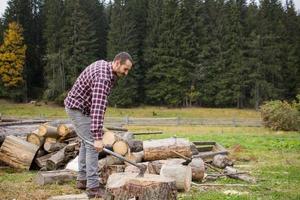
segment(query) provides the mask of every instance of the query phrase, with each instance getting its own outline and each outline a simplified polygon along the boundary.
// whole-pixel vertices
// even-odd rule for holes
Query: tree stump
[[[36,153],[37,153],[39,147],[15,136],[6,136],[5,140],[0,149],[0,161],[2,161],[10,166],[15,167],[13,168],[29,169]]]
[[[110,176],[107,182],[106,191],[106,195],[105,200],[128,200],[133,198],[141,200],[175,200],[177,197],[177,192],[174,180],[169,178],[164,177],[157,175],[149,174],[145,174],[144,177],[137,177],[138,173],[115,173]]]

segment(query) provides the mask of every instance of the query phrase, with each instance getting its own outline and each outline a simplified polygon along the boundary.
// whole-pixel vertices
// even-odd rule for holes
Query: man
[[[130,55],[124,51],[115,56],[113,62],[107,62],[103,60],[97,61],[88,66],[80,75],[77,79],[71,90],[69,92],[64,102],[66,111],[75,127],[76,132],[80,138],[82,138],[79,154],[79,172],[77,178],[77,188],[82,189],[86,189],[89,198],[100,197],[104,196],[104,186],[99,184],[98,167],[98,152],[103,151],[102,134],[103,122],[107,104],[107,99],[113,85],[117,78],[118,77],[126,76],[132,67],[133,61]],[[85,142],[85,140],[93,142],[94,146]]]

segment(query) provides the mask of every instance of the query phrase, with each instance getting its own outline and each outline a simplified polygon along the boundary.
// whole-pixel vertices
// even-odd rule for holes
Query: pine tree
[[[146,4],[145,1],[137,0],[130,0],[126,1],[122,0],[116,0],[113,5],[111,14],[110,25],[110,30],[108,36],[108,59],[112,60],[116,54],[122,51],[127,51],[132,57],[134,61],[134,69],[130,72],[128,76],[118,81],[117,85],[113,90],[110,96],[109,100],[112,105],[126,107],[136,105],[143,99],[141,93],[139,92],[140,82],[143,78],[142,59],[142,48],[144,36],[145,25],[144,8]]]
[[[22,87],[24,87],[24,82],[23,73],[25,62],[25,57],[26,45],[24,44],[23,31],[22,27],[15,22],[9,23],[9,25],[4,35],[4,41],[0,48],[0,74],[2,82],[7,90],[11,92],[17,92],[18,89],[22,91]],[[13,96],[15,94],[11,94],[12,98],[22,98],[22,94],[19,96]],[[14,100],[20,100],[16,99]]]

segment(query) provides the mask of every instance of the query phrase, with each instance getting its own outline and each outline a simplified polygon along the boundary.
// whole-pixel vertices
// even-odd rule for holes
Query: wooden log
[[[216,155],[227,155],[228,153],[227,149],[226,151],[212,152],[214,151],[206,152],[200,152],[199,154],[195,155],[193,155],[193,158],[198,158],[207,159],[212,158]]]
[[[178,190],[189,191],[191,186],[192,176],[192,171],[191,166],[175,165],[168,165],[166,164],[162,166],[160,173],[161,176],[167,177],[175,180],[176,182],[176,187]]]
[[[36,152],[35,159],[36,159],[43,156],[47,154],[47,152],[42,148],[40,148],[37,153]]]
[[[129,173],[139,173],[140,171],[141,170],[137,167],[132,165],[127,165],[124,170],[124,172]],[[149,174],[148,166],[149,162],[143,162],[138,164],[143,165],[145,165],[147,168],[145,172],[145,174]]]
[[[186,140],[182,138],[166,138],[168,139],[152,140],[144,141],[143,144],[144,156],[144,160],[147,161],[158,160],[170,158],[174,158],[179,157],[171,151],[175,151],[187,157],[191,157],[193,155],[192,154],[189,141]]]
[[[192,180],[195,181],[202,181],[203,177],[204,177],[205,169],[204,161],[200,158],[195,158],[189,163],[189,167],[190,165],[192,169]]]
[[[106,157],[99,160],[98,163],[99,171],[100,171],[105,167],[103,166],[112,165],[121,165],[125,163],[120,159],[110,155],[109,155],[107,156]]]
[[[46,137],[44,143],[48,143],[48,142],[52,143],[56,143],[57,142],[57,138],[50,137]]]
[[[113,145],[113,151],[123,156],[127,153],[129,152],[129,147],[126,141],[120,140],[116,142]]]
[[[71,124],[61,124],[57,126],[57,132],[59,136],[64,137],[72,132],[75,132],[75,129],[73,125]]]
[[[68,195],[54,196],[47,199],[49,200],[89,200],[89,199],[86,193],[81,193],[83,194],[76,194]]]
[[[125,159],[126,157],[127,159],[136,163],[138,163],[142,162],[144,156],[144,152],[142,151],[138,152],[134,152],[130,153],[130,152],[125,155]],[[131,165],[126,162],[125,163],[125,164],[126,165]]]
[[[172,158],[174,159],[160,160],[153,161],[148,163],[147,170],[148,170],[150,174],[160,174],[161,168],[164,164],[169,165],[181,165],[186,161],[183,159],[178,158]]]
[[[68,144],[63,143],[59,143],[59,142],[54,143],[48,142],[49,143],[45,143],[44,146],[44,150],[50,153],[53,152],[58,151],[66,146]]]
[[[52,152],[54,153],[51,153],[44,155],[40,157],[38,157],[33,161],[41,168],[47,167],[46,166],[46,162],[50,157],[56,153],[57,152]]]
[[[73,171],[69,170],[58,170],[54,171],[42,171],[38,172],[35,178],[35,182],[40,185],[43,185],[55,183],[60,183],[67,182],[71,180],[75,180],[77,176],[77,173]]]
[[[129,140],[128,142],[127,140],[130,150],[130,152],[138,152],[143,151],[143,141],[135,140]]]
[[[238,173],[240,172],[236,169],[232,167],[227,166],[224,171],[227,176],[231,178],[242,180],[250,183],[256,183],[256,179],[253,177],[245,173]]]
[[[104,144],[104,145],[109,147],[114,145],[117,141],[121,141],[128,142],[128,141],[133,139],[133,134],[129,132],[120,133],[118,134],[114,132],[110,131],[108,131],[104,133],[102,140]]]
[[[213,157],[213,161],[212,164],[216,167],[223,169],[227,166],[233,166],[233,161],[229,159],[227,155],[216,155]]]
[[[59,136],[57,132],[57,127],[52,126],[45,124],[41,125],[40,124],[38,131],[38,135],[43,137],[47,137],[58,138]]]
[[[44,144],[45,138],[41,136],[38,135],[38,130],[34,130],[33,132],[28,134],[26,138],[26,141],[36,145],[39,147],[40,147]]]
[[[196,146],[203,145],[214,145],[217,143],[213,141],[193,141],[193,142]]]
[[[76,144],[70,144],[66,146],[65,147],[54,154],[46,161],[46,166],[47,170],[55,170],[60,168],[67,164],[68,161],[75,158],[77,153],[75,150],[75,148]]]
[[[100,183],[106,185],[108,179],[111,174],[116,173],[124,172],[125,168],[125,165],[105,165],[103,169],[103,170],[100,171],[99,175],[100,179]]]
[[[190,144],[191,152],[192,150],[192,155],[197,155],[199,152],[196,146],[196,145],[191,142]]]
[[[177,193],[175,183],[172,179],[152,174],[147,174],[143,177],[137,177],[137,173],[115,173],[110,176],[107,182],[106,191],[106,195],[105,200],[127,200],[131,199],[152,200],[173,200],[177,199]]]
[[[127,132],[128,130],[128,129],[120,127],[107,126],[103,127],[105,128],[112,131],[118,131]]]
[[[39,147],[15,136],[7,136],[4,142],[0,148],[0,160],[12,167],[16,168],[27,169],[27,171],[30,167],[35,155],[39,148]]]
[[[160,131],[142,131],[138,132],[132,132],[133,135],[148,135],[157,134],[161,134],[164,132]]]

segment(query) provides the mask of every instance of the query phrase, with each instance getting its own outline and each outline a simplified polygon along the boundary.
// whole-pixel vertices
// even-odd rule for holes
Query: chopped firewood
[[[63,143],[55,142],[57,143],[53,143],[47,142],[49,143],[45,143],[44,146],[44,150],[45,150],[50,153],[53,152],[58,151],[66,146],[68,144]]]
[[[27,169],[27,171],[30,167],[35,155],[39,148],[37,145],[28,142],[15,136],[6,136],[5,140],[0,148],[0,160],[12,167],[16,168]]]
[[[73,171],[67,170],[57,170],[55,171],[41,171],[36,175],[35,182],[40,185],[42,185],[54,183],[61,183],[66,182],[71,180],[75,180],[77,176],[77,173]]]
[[[186,140],[182,138],[166,138],[168,139],[152,140],[148,140],[143,142],[144,158],[145,161],[159,160],[164,159],[170,158],[174,158],[179,157],[171,151],[175,151],[187,157],[191,157],[192,153],[190,147],[190,143]]]
[[[225,169],[225,174],[229,177],[236,179],[242,180],[250,183],[256,183],[256,179],[255,178],[251,176],[246,173],[242,173],[242,174],[236,169],[232,167],[227,166]]]
[[[38,146],[39,147],[40,147],[44,144],[45,138],[41,136],[38,135],[38,130],[34,130],[34,132],[33,130],[31,134],[30,132],[27,136],[26,141],[27,141]]]
[[[113,145],[113,151],[123,156],[127,153],[128,153],[129,149],[129,147],[126,141],[118,140],[120,141],[116,141]]]
[[[134,152],[130,153],[130,152],[125,155],[125,159],[126,157],[127,159],[136,163],[138,163],[142,162],[144,156],[144,152],[142,151],[138,152]],[[126,161],[125,164],[125,165],[129,165]]]
[[[118,165],[125,164],[123,163],[125,162],[120,159],[110,155],[106,156],[106,157],[99,160],[98,163],[99,170],[101,170],[105,167],[103,166],[112,165]]]
[[[74,127],[72,124],[61,124],[57,126],[57,132],[59,136],[64,137],[72,132],[75,132]]]
[[[189,167],[190,165],[192,169],[192,180],[195,181],[202,181],[202,180],[204,176],[205,168],[204,161],[200,158],[195,158],[189,163]]]
[[[54,153],[49,153],[44,155],[40,157],[38,157],[35,159],[35,163],[41,168],[47,167],[46,166],[46,162],[50,157],[56,153],[57,152],[52,152]]]
[[[233,166],[233,161],[229,159],[227,155],[215,155],[213,159],[213,160],[212,164],[217,167],[223,169],[227,166]]]
[[[110,131],[108,131],[104,133],[102,140],[105,146],[112,146],[118,141],[124,141],[126,142],[133,139],[133,137],[132,133],[128,132],[121,133],[117,134],[117,133]]]
[[[57,127],[52,126],[45,124],[41,125],[40,124],[38,131],[39,129],[38,134],[39,136],[46,137],[51,137],[55,138],[59,137],[58,133],[57,132]]]
[[[106,189],[106,200],[126,200],[130,199],[153,200],[173,200],[177,199],[177,192],[174,180],[169,178],[157,175],[151,174],[145,174],[144,177],[137,177],[138,173],[115,173],[110,176],[107,182]]]
[[[178,190],[189,191],[191,186],[192,176],[192,171],[191,166],[175,165],[168,165],[166,164],[162,166],[160,173],[160,175],[166,177],[174,179],[176,182],[176,187]]]
[[[54,154],[46,161],[46,166],[47,170],[55,170],[67,164],[67,162],[76,157],[77,153],[75,150],[76,143],[72,144],[70,144],[66,146],[65,147]]]

